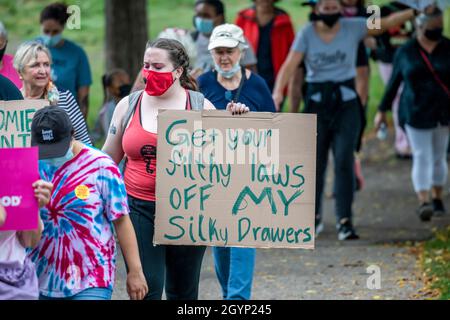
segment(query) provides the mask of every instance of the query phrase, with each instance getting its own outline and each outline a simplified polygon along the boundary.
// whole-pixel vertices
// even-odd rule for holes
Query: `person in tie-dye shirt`
[[[44,226],[43,234],[38,246],[30,254],[31,259],[35,262],[39,283],[41,299],[69,299],[73,300],[90,299],[111,299],[115,277],[116,257],[116,245],[114,234],[115,229],[126,262],[129,268],[127,280],[127,288],[131,299],[142,299],[148,290],[140,261],[135,233],[128,215],[129,212],[124,184],[119,170],[110,157],[100,151],[73,139],[73,127],[66,113],[57,107],[47,107],[36,112],[32,124],[32,145],[39,147],[40,171],[42,179],[53,182],[54,188],[49,204],[40,211]]]

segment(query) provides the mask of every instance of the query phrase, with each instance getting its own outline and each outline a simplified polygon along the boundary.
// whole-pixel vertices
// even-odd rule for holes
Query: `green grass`
[[[105,20],[104,15],[104,1],[98,0],[70,0],[65,3],[78,5],[81,10],[81,30],[65,30],[64,36],[82,45],[89,57],[94,81],[91,88],[90,101],[90,112],[88,122],[90,128],[92,128],[103,99],[103,93],[101,85],[101,75],[105,72],[104,41],[105,32],[104,27]],[[49,0],[2,0],[0,4],[0,12],[3,13],[0,18],[6,26],[10,33],[9,40],[8,53],[14,53],[17,47],[22,41],[31,39],[40,34],[39,15],[42,8],[53,1]],[[192,29],[193,0],[148,0],[148,9],[150,38],[154,38],[163,29],[167,27],[176,27]],[[378,68],[373,64],[371,80],[369,111],[369,130],[372,123],[373,115],[384,89],[378,73]],[[300,0],[284,0],[279,2],[279,6],[288,11],[297,30],[307,21],[308,9],[300,6]],[[242,9],[251,5],[251,1],[237,0],[225,0],[226,6],[226,17],[229,22],[233,22],[237,12]],[[374,0],[374,4],[381,4],[387,0]]]
[[[437,231],[434,238],[424,244],[421,256],[421,266],[425,274],[425,278],[427,281],[427,286],[430,291],[437,291],[439,299],[446,300],[450,300],[450,226],[446,229]]]

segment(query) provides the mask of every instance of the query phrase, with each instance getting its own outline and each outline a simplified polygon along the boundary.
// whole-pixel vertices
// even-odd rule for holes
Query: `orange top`
[[[127,157],[127,161],[124,176],[125,185],[128,194],[136,198],[147,201],[155,201],[156,169],[157,143],[157,134],[147,131],[142,127],[141,114],[141,110],[142,94],[139,99],[136,109],[129,126],[124,133],[122,141],[122,147]],[[188,92],[186,91],[187,97],[186,110],[191,110]]]

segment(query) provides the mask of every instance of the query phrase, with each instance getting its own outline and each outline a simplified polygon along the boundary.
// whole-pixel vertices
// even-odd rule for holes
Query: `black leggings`
[[[166,296],[168,300],[198,300],[198,295],[201,266],[206,247],[198,246],[181,246],[163,245],[153,246],[154,225],[155,213],[155,202],[145,201],[128,195],[130,210],[130,217],[135,230],[138,243],[140,257],[144,273],[149,289],[146,300],[161,300],[165,283]]]

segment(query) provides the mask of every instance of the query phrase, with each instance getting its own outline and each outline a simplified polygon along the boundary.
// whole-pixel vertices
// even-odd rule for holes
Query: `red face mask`
[[[143,69],[142,72],[143,77],[146,79],[146,83],[145,92],[151,96],[160,96],[164,94],[172,85],[175,81],[172,75],[172,72],[158,72],[151,70]]]

